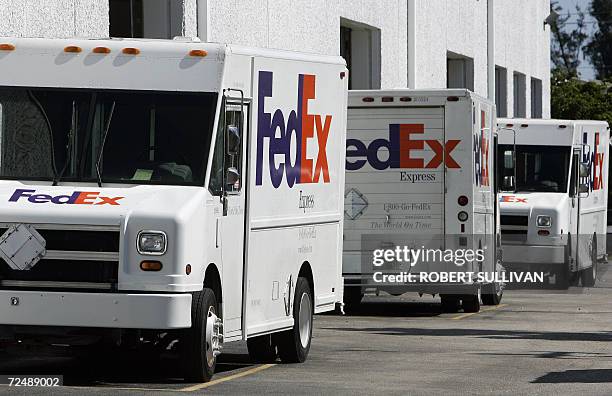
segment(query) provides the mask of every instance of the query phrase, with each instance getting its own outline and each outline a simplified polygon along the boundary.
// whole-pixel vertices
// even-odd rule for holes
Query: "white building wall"
[[[109,1],[92,0],[0,0],[0,36],[63,38],[68,37],[109,37]]]
[[[487,0],[416,0],[416,88],[446,88],[447,69],[446,64],[447,50],[472,58],[474,62],[474,89],[478,94],[487,97]],[[495,64],[507,69],[508,116],[513,117],[513,73],[517,71],[526,75],[527,114],[529,118],[531,109],[530,84],[531,76],[542,80],[543,88],[543,118],[550,118],[550,31],[548,26],[544,27],[543,21],[549,14],[549,0],[494,0],[495,8]]]
[[[207,41],[236,43],[243,45],[293,50],[334,55],[338,55],[340,51],[339,35],[341,17],[381,30],[381,88],[407,87],[407,71],[406,67],[407,51],[406,27],[407,8],[405,0],[378,0],[375,5],[369,0],[341,0],[337,1],[311,0],[306,1],[280,0],[265,1],[257,0],[199,0],[198,14],[204,12],[206,16],[205,22],[200,14],[200,37],[205,32]],[[207,27],[202,27],[203,22]]]

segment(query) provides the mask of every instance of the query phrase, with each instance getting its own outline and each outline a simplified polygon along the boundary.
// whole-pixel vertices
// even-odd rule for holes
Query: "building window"
[[[459,54],[448,52],[447,55],[447,88],[464,88],[473,91],[474,89],[474,63],[473,59]]]
[[[535,78],[531,78],[531,118],[542,118],[542,81]]]
[[[507,70],[502,67],[496,66],[495,71],[495,100],[497,112],[497,117],[507,117]]]
[[[380,30],[376,28],[345,19],[341,19],[340,34],[340,54],[345,60],[350,71],[349,76],[349,89],[379,89],[381,86],[381,70],[380,57],[381,51]]]
[[[177,36],[181,36],[183,31],[183,11],[182,2],[171,0],[110,0],[109,4],[110,30],[111,37],[157,38],[164,39],[170,39]]]
[[[109,14],[110,24],[109,28],[111,37],[116,37],[139,38],[143,37],[143,0],[109,0]]]
[[[514,117],[526,117],[526,77],[523,73],[514,72],[513,76],[513,80],[514,108]]]

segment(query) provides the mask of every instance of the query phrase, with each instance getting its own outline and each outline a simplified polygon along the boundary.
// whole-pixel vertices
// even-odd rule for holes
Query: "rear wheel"
[[[459,311],[460,307],[460,300],[458,296],[446,295],[441,295],[441,304],[442,312],[447,313],[455,313]]]
[[[277,351],[271,335],[260,336],[247,339],[247,346],[250,357],[255,361],[261,363],[270,363],[275,361],[277,357]]]
[[[181,359],[186,381],[193,382],[209,382],[215,372],[216,362],[216,356],[219,351],[219,321],[217,315],[217,301],[214,292],[208,288],[204,288],[202,291],[193,293],[191,314],[192,324],[191,328],[183,330],[181,337]]]
[[[476,295],[466,295],[462,297],[462,307],[465,313],[472,313],[479,312],[480,310],[480,299],[478,294],[474,294]]]
[[[313,323],[313,299],[311,290],[307,279],[303,277],[299,277],[296,284],[293,308],[293,312],[294,324],[293,329],[273,335],[273,340],[277,346],[278,354],[283,362],[288,363],[300,363],[305,361],[308,355],[311,343]]]
[[[483,305],[499,305],[503,297],[503,290],[500,283],[495,282],[484,286],[485,291],[482,295],[482,299]]]
[[[596,237],[593,237],[592,250],[591,254],[592,266],[581,271],[581,281],[583,287],[594,287],[596,283],[597,267],[597,242]]]

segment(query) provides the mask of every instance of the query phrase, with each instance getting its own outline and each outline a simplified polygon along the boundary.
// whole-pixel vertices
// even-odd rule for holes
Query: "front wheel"
[[[296,284],[293,308],[293,312],[294,324],[292,329],[273,335],[273,337],[276,341],[278,355],[284,363],[301,363],[305,361],[309,352],[312,337],[313,319],[313,298],[309,283],[306,278],[299,277]]]
[[[216,362],[216,358],[220,349],[220,320],[217,316],[217,301],[214,292],[208,288],[204,288],[202,291],[193,293],[191,314],[192,324],[191,328],[183,330],[181,338],[181,358],[185,375],[185,380],[191,382],[209,382],[215,372]]]
[[[475,294],[473,295],[466,295],[462,297],[462,307],[465,313],[476,313],[480,311],[480,298],[479,294]]]

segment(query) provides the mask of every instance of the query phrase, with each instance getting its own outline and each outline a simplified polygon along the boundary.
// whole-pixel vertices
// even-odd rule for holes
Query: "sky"
[[[564,14],[568,11],[573,14],[571,18],[568,22],[571,23],[576,21],[576,5],[579,5],[581,9],[585,12],[586,32],[587,35],[591,35],[597,28],[594,18],[589,15],[588,11],[591,1],[589,0],[557,0],[564,10]],[[580,57],[581,61],[579,72],[582,78],[586,80],[591,80],[595,78],[595,71],[590,63],[589,59],[583,59],[583,53]],[[572,27],[572,24],[567,27]]]

